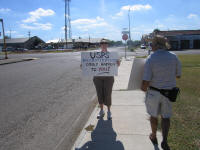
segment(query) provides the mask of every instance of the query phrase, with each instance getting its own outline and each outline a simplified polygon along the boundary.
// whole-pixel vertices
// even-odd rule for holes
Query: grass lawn
[[[172,150],[200,150],[200,55],[182,55],[178,56],[182,64],[182,78],[177,80],[177,86],[181,88],[181,93],[177,100],[178,101],[173,104],[173,116],[171,122],[171,126],[169,136],[169,146],[170,144]]]

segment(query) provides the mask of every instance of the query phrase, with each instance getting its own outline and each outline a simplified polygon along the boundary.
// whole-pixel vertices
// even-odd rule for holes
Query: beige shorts
[[[148,90],[146,94],[146,98],[145,101],[147,112],[150,116],[154,117],[158,117],[158,115],[160,115],[164,118],[170,118],[172,114],[172,105],[170,101],[166,97],[161,94],[160,93],[160,92],[153,90]]]

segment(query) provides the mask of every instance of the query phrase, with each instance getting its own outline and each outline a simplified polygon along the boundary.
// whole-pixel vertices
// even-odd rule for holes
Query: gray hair
[[[154,45],[159,49],[170,49],[171,47],[167,38],[163,37],[165,36],[155,35],[157,36],[154,36],[152,40],[152,44]]]

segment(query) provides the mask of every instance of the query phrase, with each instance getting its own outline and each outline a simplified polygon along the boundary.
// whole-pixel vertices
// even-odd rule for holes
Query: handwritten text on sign
[[[118,56],[117,52],[82,52],[81,55],[81,59],[83,75],[90,76],[117,76],[118,72],[118,68],[117,64]]]

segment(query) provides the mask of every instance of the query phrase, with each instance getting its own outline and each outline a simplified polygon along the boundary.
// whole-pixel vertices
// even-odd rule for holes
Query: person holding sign
[[[155,36],[152,41],[152,50],[154,53],[149,56],[146,61],[144,69],[143,80],[141,88],[143,91],[147,92],[145,102],[148,114],[150,115],[150,121],[152,132],[149,137],[151,141],[154,145],[158,145],[156,135],[158,123],[158,115],[161,115],[161,124],[163,140],[162,139],[161,145],[162,149],[166,150],[170,150],[170,148],[167,141],[168,134],[170,126],[170,118],[172,114],[172,105],[170,99],[163,95],[161,91],[171,91],[175,86],[176,88],[176,78],[180,78],[181,74],[181,64],[177,57],[174,53],[167,51],[169,45],[167,40],[163,37],[159,36]]]
[[[97,117],[97,118],[101,118],[104,117],[105,113],[103,108],[105,104],[108,108],[107,117],[109,120],[112,119],[110,108],[111,108],[112,101],[111,97],[113,84],[114,84],[114,76],[94,76],[93,80],[96,90],[98,98],[99,106],[100,104],[100,109],[101,109]],[[102,39],[100,43],[101,48],[101,52],[105,53],[109,52],[107,50],[108,43],[107,40],[103,39]],[[117,59],[117,63],[118,67],[120,65],[120,61],[118,60]]]

